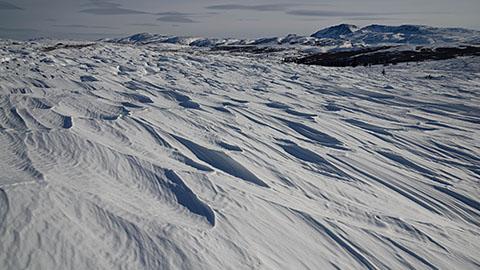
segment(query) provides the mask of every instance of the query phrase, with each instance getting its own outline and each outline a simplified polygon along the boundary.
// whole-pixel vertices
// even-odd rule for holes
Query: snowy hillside
[[[480,62],[478,57],[387,67],[385,77],[381,72],[384,67],[330,68],[284,63],[275,58],[204,50],[179,45],[158,43],[142,46],[101,42],[57,45],[51,41],[25,42],[0,41],[0,269],[282,269],[479,269],[480,262]],[[369,28],[355,31],[358,36],[378,30]],[[208,43],[204,38],[191,42]]]

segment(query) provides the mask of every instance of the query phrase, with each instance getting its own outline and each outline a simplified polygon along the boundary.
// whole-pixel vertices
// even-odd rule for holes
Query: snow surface
[[[385,77],[381,73],[383,67],[329,68],[282,63],[276,58],[205,51],[172,44],[135,46],[100,42],[92,46],[62,48],[45,52],[41,49],[56,43],[44,40],[36,42],[0,41],[0,269],[367,269],[478,269],[480,265],[480,62],[478,57],[387,67]]]

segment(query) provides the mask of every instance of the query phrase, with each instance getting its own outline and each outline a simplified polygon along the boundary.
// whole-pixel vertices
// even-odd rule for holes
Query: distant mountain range
[[[224,38],[226,39],[197,37],[167,36],[158,34],[142,33],[120,38],[106,39],[102,41],[129,44],[138,44],[169,43],[200,47],[233,46],[290,46],[294,45],[298,46],[323,47],[327,49],[340,48],[365,47],[389,45],[437,45],[442,46],[456,44],[480,44],[480,31],[458,28],[442,28],[419,25],[402,25],[398,26],[378,25],[371,25],[361,28],[354,25],[346,24],[341,24],[319,30],[310,36],[303,36],[295,34],[290,34],[283,37],[266,37],[255,39],[238,39]]]

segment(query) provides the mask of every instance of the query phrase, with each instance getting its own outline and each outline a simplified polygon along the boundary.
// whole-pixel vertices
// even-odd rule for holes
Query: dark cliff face
[[[454,58],[462,56],[480,56],[480,47],[473,46],[457,47],[423,48],[418,48],[414,50],[396,50],[391,46],[386,46],[382,47],[368,48],[352,51],[331,52],[315,54],[309,56],[292,59],[286,59],[287,62],[292,62],[300,64],[315,65],[337,67],[354,66],[382,65],[395,64],[405,62],[418,62],[430,60],[442,60]]]

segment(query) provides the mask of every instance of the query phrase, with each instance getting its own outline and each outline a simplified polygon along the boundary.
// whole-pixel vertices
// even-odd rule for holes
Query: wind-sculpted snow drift
[[[0,41],[0,269],[380,269],[480,269],[480,60],[475,57],[388,67],[384,76],[380,67],[332,68],[284,63],[278,58],[201,50],[174,44],[154,44],[141,46],[108,43],[62,44],[45,40],[36,42]]]

